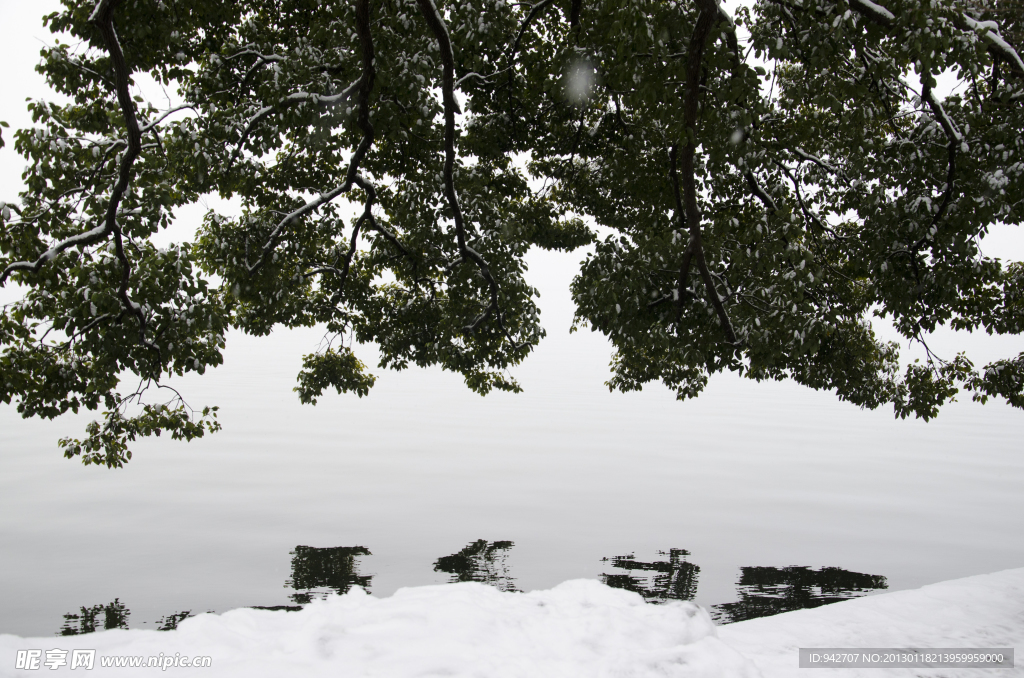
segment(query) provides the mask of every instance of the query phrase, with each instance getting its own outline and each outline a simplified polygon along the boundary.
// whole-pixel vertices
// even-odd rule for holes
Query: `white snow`
[[[977,32],[981,32],[982,36],[987,40],[994,44],[1004,56],[1015,62],[1015,66],[1020,70],[1024,70],[1024,61],[1011,45],[1005,41],[999,33],[998,24],[992,21],[978,22],[968,15],[964,14],[964,20],[969,27]]]
[[[869,0],[853,0],[856,4],[867,9],[872,14],[883,17],[890,22],[895,21],[895,15],[885,8]]]
[[[389,598],[378,599],[358,589],[311,604],[299,612],[238,609],[221,615],[205,614],[183,621],[175,631],[113,630],[71,637],[24,638],[0,634],[0,677],[68,674],[70,667],[14,670],[17,650],[96,649],[96,664],[85,676],[157,675],[158,669],[102,668],[101,656],[210,656],[210,668],[169,667],[162,675],[219,677],[230,676],[376,677],[587,678],[701,677],[744,678],[819,675],[823,670],[797,668],[799,647],[1024,647],[1024,568],[777,615],[716,628],[703,608],[684,602],[648,606],[639,595],[585,580],[569,581],[549,590],[506,594],[483,584],[467,583],[401,589]],[[874,669],[842,670],[842,678],[905,676],[1022,676],[1022,669]]]
[[[712,677],[756,678],[754,665],[716,638],[716,628],[705,610],[691,603],[680,602],[658,606],[646,604],[639,595],[605,586],[593,580],[573,580],[549,590],[507,594],[484,584],[464,583],[401,589],[389,598],[376,599],[359,589],[312,604],[298,612],[239,609],[220,615],[205,614],[183,621],[175,631],[113,630],[78,636],[29,639],[0,634],[0,675],[31,676],[81,673],[68,667],[11,672],[19,649],[97,649],[96,666],[87,676],[120,676],[158,672],[154,669],[100,668],[100,655],[212,656],[211,668],[168,668],[165,675],[217,677],[401,677],[428,676],[497,678]]]

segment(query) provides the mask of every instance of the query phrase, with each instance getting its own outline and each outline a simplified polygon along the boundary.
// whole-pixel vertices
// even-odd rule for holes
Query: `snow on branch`
[[[1020,75],[1024,75],[1024,61],[1014,48],[1002,38],[999,32],[998,25],[995,21],[978,21],[965,14],[963,18],[964,24],[988,42],[990,51],[994,52],[1010,63],[1012,69]]]
[[[989,51],[1010,63],[1012,70],[1019,76],[1024,77],[1024,61],[1014,48],[1000,36],[997,22],[991,21],[979,21],[966,14],[958,14],[954,19],[954,23],[959,29],[973,31],[989,44]],[[851,8],[876,23],[888,27],[895,23],[896,17],[892,12],[871,0],[849,0]]]
[[[931,87],[926,84],[923,89],[922,93],[922,97],[932,110],[938,121],[948,138],[952,141],[962,142],[964,138],[953,122],[948,116],[944,108],[935,96]]]
[[[266,106],[257,111],[248,121],[240,136],[235,149],[228,163],[228,168],[234,165],[241,153],[244,145],[257,125],[279,109],[307,102],[324,106],[337,104],[350,98],[363,82],[362,76],[339,93],[332,95],[324,95],[302,91],[289,94],[272,105]]]
[[[377,198],[371,182],[358,175],[358,169],[373,143],[375,132],[369,117],[369,100],[376,74],[374,63],[374,47],[370,29],[369,0],[360,0],[356,6],[356,16],[357,30],[362,48],[362,72],[360,78],[338,95],[347,97],[358,90],[358,111],[357,122],[363,131],[363,137],[350,160],[344,183],[329,191],[321,194],[287,215],[279,221],[262,247],[260,258],[254,263],[246,265],[250,276],[262,267],[277,245],[279,239],[286,228],[303,216],[332,201],[340,195],[349,192],[354,185],[365,190],[367,195],[363,215],[369,214]],[[319,97],[316,101],[322,101],[323,97],[301,92],[289,96],[281,101],[296,103]],[[358,232],[361,221],[356,226],[353,233],[353,245]],[[266,108],[256,115],[266,114]]]
[[[11,273],[18,271],[30,271],[36,274],[42,266],[51,261],[64,251],[73,247],[91,245],[107,237],[111,233],[104,224],[90,230],[70,237],[52,246],[38,257],[34,262],[24,261],[14,262],[8,265],[0,276],[0,285],[4,284]]]
[[[850,7],[877,23],[887,26],[891,25],[896,19],[895,15],[887,9],[877,4],[871,0],[850,0]]]
[[[778,211],[777,205],[772,197],[766,193],[760,185],[752,171],[746,171],[744,175],[752,194],[763,203],[769,213],[774,213]]]
[[[799,148],[793,148],[792,151],[796,156],[803,160],[811,162],[831,173],[845,179],[846,177],[845,173],[840,169],[826,162],[817,156],[806,152]]]
[[[157,117],[156,119],[140,128],[140,133],[145,134],[155,128],[158,124],[171,115],[182,110],[191,109],[195,110],[193,106],[187,104],[185,105],[177,106],[169,109]]]

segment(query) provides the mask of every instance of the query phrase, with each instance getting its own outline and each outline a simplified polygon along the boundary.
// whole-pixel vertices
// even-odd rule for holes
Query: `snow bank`
[[[164,675],[218,678],[225,676],[266,677],[303,676],[410,678],[423,676],[481,678],[655,678],[757,678],[755,666],[716,637],[716,628],[705,610],[685,601],[648,606],[638,594],[607,587],[592,580],[575,580],[549,590],[518,594],[504,593],[483,584],[465,583],[402,589],[389,598],[377,599],[359,589],[311,604],[299,612],[238,609],[220,615],[206,614],[182,621],[176,631],[112,630],[71,637],[26,638],[0,634],[0,675],[41,676],[64,674],[91,676]],[[70,650],[77,648],[96,649],[95,669],[88,671],[66,667],[14,670],[17,651],[36,648]],[[103,668],[100,663],[102,656],[175,656],[212,656],[211,668]]]
[[[765,678],[836,676],[843,678],[888,678],[918,676],[941,676],[945,678],[1024,676],[1024,572],[1024,568],[944,582],[920,588],[849,600],[825,606],[736,623],[719,628],[719,638],[753,660]],[[931,648],[954,647],[982,648],[987,647],[1016,648],[1015,669],[886,669],[880,668],[798,669],[798,651],[799,647]]]
[[[571,581],[547,591],[504,593],[483,584],[468,583],[401,589],[390,598],[376,599],[359,589],[311,604],[299,612],[238,609],[221,615],[205,614],[183,621],[175,631],[113,630],[72,637],[24,638],[0,634],[0,676],[44,676],[70,673],[85,676],[157,676],[249,677],[416,678],[420,677],[483,678],[644,678],[648,677],[725,678],[812,678],[824,674],[853,678],[1024,676],[1021,656],[1016,669],[798,669],[798,647],[872,647],[876,648],[1003,647],[1024,648],[1024,569],[1016,569],[797,611],[716,628],[705,611],[689,602],[647,605],[639,595],[586,580]],[[84,649],[96,649],[95,669],[72,672],[69,667],[14,670],[18,650]],[[177,653],[186,657],[211,656],[211,668],[104,668],[102,657],[173,657]]]

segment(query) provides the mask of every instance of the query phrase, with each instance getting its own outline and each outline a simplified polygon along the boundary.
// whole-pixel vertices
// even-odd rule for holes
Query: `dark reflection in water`
[[[684,560],[690,554],[687,550],[674,548],[667,552],[659,551],[657,555],[668,556],[668,560],[649,562],[637,561],[634,555],[619,556],[612,558],[603,558],[602,562],[611,562],[611,567],[628,571],[624,574],[601,574],[601,582],[611,587],[624,589],[638,593],[649,603],[660,603],[669,600],[692,600],[696,594],[700,567]]]
[[[128,619],[131,612],[118,598],[105,605],[96,605],[89,607],[81,607],[79,613],[70,613],[63,615],[65,622],[56,635],[63,636],[78,635],[91,633],[101,629],[128,629]],[[178,624],[185,619],[194,616],[190,611],[183,611],[173,613],[156,621],[158,631],[168,631],[176,629]],[[102,616],[102,624],[99,623]]]
[[[290,552],[292,572],[284,587],[297,591],[289,597],[295,605],[251,606],[256,609],[297,611],[317,597],[325,597],[332,593],[344,594],[353,586],[360,586],[368,590],[372,579],[372,575],[361,575],[358,570],[357,557],[371,555],[368,549],[361,546],[320,548],[298,545]],[[65,622],[57,635],[65,636],[92,633],[99,629],[128,628],[129,609],[118,599],[108,604],[80,608],[80,613],[63,614]],[[174,630],[183,621],[193,615],[190,610],[171,613],[157,620],[157,630],[164,631]]]
[[[452,574],[449,583],[473,581],[485,583],[507,592],[515,592],[514,578],[510,576],[506,560],[509,551],[515,544],[510,541],[496,541],[479,540],[472,542],[455,554],[439,558],[434,564],[434,571]]]
[[[168,631],[175,630],[179,623],[192,616],[191,611],[180,611],[182,612],[177,612],[160,619],[156,622],[158,626],[157,630],[162,631]]]
[[[285,582],[285,588],[290,587],[298,591],[290,596],[291,600],[298,605],[308,604],[316,595],[322,598],[332,593],[344,594],[353,586],[359,586],[369,591],[373,575],[361,575],[358,571],[357,557],[371,555],[370,551],[363,546],[321,548],[298,545],[292,552],[292,574],[290,579]],[[284,609],[283,605],[276,609]]]
[[[860,596],[871,590],[887,589],[886,577],[848,571],[837,567],[824,567],[815,571],[805,566],[780,567],[742,567],[737,587],[740,601],[712,606],[710,612],[717,623],[723,624],[772,615],[793,610],[816,607]]]
[[[63,615],[65,622],[57,635],[64,636],[78,635],[95,632],[99,627],[99,619],[102,614],[102,629],[127,629],[130,612],[116,597],[112,602],[105,605],[96,605],[89,607],[81,607],[79,614],[71,613]]]
[[[711,606],[709,611],[716,623],[725,624],[806,608],[812,608],[860,596],[870,591],[888,588],[886,577],[848,571],[837,567],[825,567],[815,570],[805,566],[785,567],[742,567],[737,587],[739,601]],[[314,599],[348,592],[354,585],[369,590],[374,575],[359,574],[359,559],[372,553],[363,545],[321,548],[299,545],[291,551],[291,575],[284,587],[293,589],[290,605],[252,606],[264,610],[299,610]],[[700,567],[685,560],[690,553],[683,549],[674,548],[657,554],[668,558],[651,562],[638,561],[633,554],[601,559],[620,572],[600,574],[600,579],[606,585],[639,593],[648,603],[661,603],[671,600],[692,600],[696,596]],[[484,583],[506,592],[516,592],[515,579],[510,574],[506,561],[514,542],[488,540],[473,541],[456,553],[438,558],[433,565],[434,572],[448,573],[450,583],[472,581]],[[100,629],[128,628],[129,610],[118,598],[110,603],[80,608],[80,612],[63,615],[64,623],[57,635],[66,636],[91,633]],[[192,616],[190,609],[168,615],[155,622],[159,631],[173,630],[184,620]]]

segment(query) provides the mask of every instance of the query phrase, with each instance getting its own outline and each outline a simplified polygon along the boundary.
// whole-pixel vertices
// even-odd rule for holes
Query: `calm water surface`
[[[898,589],[1024,565],[1023,414],[1002,405],[955,404],[932,423],[893,420],[890,412],[865,412],[791,384],[756,384],[721,376],[699,400],[679,404],[661,387],[627,395],[609,394],[603,384],[609,349],[595,334],[566,334],[570,315],[564,290],[572,270],[557,266],[543,275],[544,317],[552,335],[517,374],[528,392],[482,398],[467,391],[456,376],[433,371],[383,373],[370,397],[328,396],[316,408],[299,406],[291,390],[302,355],[318,345],[316,332],[281,334],[259,340],[232,335],[225,365],[206,378],[181,382],[193,405],[221,404],[224,432],[188,445],[161,439],[139,443],[134,460],[120,472],[85,467],[60,458],[57,437],[80,434],[85,421],[23,422],[9,406],[0,409],[0,632],[45,636],[59,632],[66,614],[114,602],[130,611],[130,628],[154,628],[176,612],[288,605],[352,583],[366,584],[374,595],[388,596],[398,588],[482,577],[505,589],[531,590],[586,576],[640,591],[651,600],[689,596],[725,620],[859,594]]]

